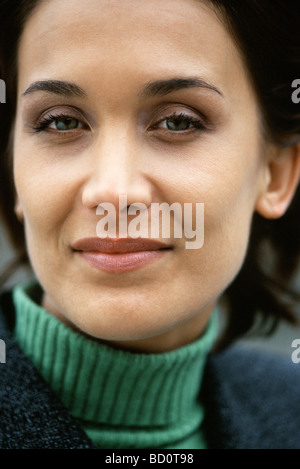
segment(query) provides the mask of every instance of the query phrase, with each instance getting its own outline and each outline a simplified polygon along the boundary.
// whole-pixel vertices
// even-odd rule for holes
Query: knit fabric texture
[[[281,357],[234,346],[219,354],[208,354],[201,389],[201,399],[204,403],[205,410],[204,431],[209,448],[216,449],[300,449],[300,408],[299,404],[300,388],[300,367],[288,357]],[[0,449],[98,449],[86,433],[46,382],[28,358],[22,352],[12,334],[15,321],[15,312],[11,292],[7,291],[0,294],[0,337],[6,345],[6,362],[0,364]],[[105,453],[97,457],[100,461]]]
[[[217,331],[217,313],[213,314],[205,333],[196,342],[170,352],[153,354],[135,353],[114,348],[89,338],[72,330],[42,308],[39,304],[42,292],[36,283],[16,287],[13,292],[13,298],[16,311],[16,320],[14,334],[18,344],[59,398],[79,422],[86,433],[99,448],[114,449],[129,448],[140,448],[205,449],[207,445],[202,428],[205,410],[199,396],[206,359],[215,339]]]

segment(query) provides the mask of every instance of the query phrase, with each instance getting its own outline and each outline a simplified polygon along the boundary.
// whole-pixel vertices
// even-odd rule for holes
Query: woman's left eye
[[[152,129],[162,129],[167,130],[173,132],[182,133],[193,130],[198,129],[205,129],[204,125],[200,119],[196,117],[183,114],[175,114],[170,116],[166,117],[158,122]]]

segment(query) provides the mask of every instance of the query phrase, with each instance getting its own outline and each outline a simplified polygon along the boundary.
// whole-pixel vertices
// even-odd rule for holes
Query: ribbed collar
[[[83,422],[83,426],[90,427],[93,433],[96,426],[104,431],[101,440],[105,446],[115,448],[113,440],[118,432],[118,447],[139,447],[139,445],[129,446],[135,441],[149,439],[151,430],[151,442],[147,441],[148,447],[160,447],[194,432],[199,428],[204,417],[204,409],[198,399],[206,357],[212,346],[217,332],[217,315],[213,314],[205,333],[195,342],[170,352],[156,354],[134,353],[114,348],[87,338],[69,328],[40,306],[41,290],[37,284],[16,287],[13,292],[13,298],[16,310],[15,336],[20,346],[72,414]]]

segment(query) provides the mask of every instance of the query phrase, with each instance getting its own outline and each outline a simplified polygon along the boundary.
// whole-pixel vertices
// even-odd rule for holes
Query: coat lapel
[[[5,294],[1,298],[2,311],[6,312],[7,321],[1,313],[0,318],[0,338],[6,342],[6,363],[0,364],[0,448],[9,449],[95,449],[95,446],[68,411],[47,385],[28,359],[24,355],[14,340],[9,327],[13,326],[14,316],[14,311],[11,301],[11,295]]]
[[[295,364],[290,359],[259,352],[247,350],[243,347],[232,347],[221,353],[210,356],[207,363],[202,394],[205,405],[206,412],[205,431],[211,448],[226,449],[300,449],[300,367]]]

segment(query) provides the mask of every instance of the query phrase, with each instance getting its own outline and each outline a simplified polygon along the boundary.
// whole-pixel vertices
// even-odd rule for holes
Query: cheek
[[[17,195],[24,217],[24,222],[27,245],[30,254],[34,255],[37,251],[41,256],[46,244],[49,249],[52,245],[57,244],[57,237],[58,231],[63,225],[72,207],[74,195],[71,183],[64,178],[62,172],[46,164],[35,155],[33,148],[20,148],[18,143],[15,148],[14,161],[14,176]]]
[[[253,213],[258,192],[260,173],[259,153],[242,155],[237,152],[232,154],[228,153],[227,158],[221,163],[216,164],[200,176],[198,185],[190,184],[189,189],[197,200],[204,203],[204,244],[201,249],[187,254],[191,268],[187,269],[192,280],[202,278],[211,279],[214,288],[221,292],[235,276],[238,272],[243,262],[247,248]],[[194,287],[197,288],[197,280]]]
[[[67,205],[70,203],[70,199],[73,195],[69,177],[70,167],[68,169],[66,162],[63,166],[61,159],[51,149],[36,143],[33,136],[22,132],[21,123],[17,121],[17,126],[14,145],[14,178],[17,194],[20,201],[29,225],[35,224],[50,228],[55,222],[64,216]]]
[[[68,198],[65,191],[56,184],[45,184],[39,173],[31,172],[31,174],[22,173],[20,179],[16,171],[16,189],[24,214],[26,228],[38,231],[39,236],[48,235],[65,217],[67,212]]]

